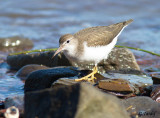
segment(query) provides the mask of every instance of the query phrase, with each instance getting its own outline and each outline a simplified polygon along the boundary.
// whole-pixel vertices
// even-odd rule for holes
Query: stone
[[[23,115],[24,111],[24,95],[17,95],[19,96],[15,96],[7,98],[6,98],[4,103],[5,109],[6,109],[10,107],[14,106],[18,108],[21,114],[22,113]]]
[[[54,51],[52,52],[41,52],[25,54],[15,55],[11,55],[7,57],[7,62],[12,68],[17,69],[18,69],[28,64],[40,64],[45,65],[49,67],[60,66],[69,66],[80,67],[80,68],[85,70],[89,70],[93,69],[94,64],[92,63],[86,64],[80,63],[76,64],[78,63],[69,62],[62,52],[53,58],[52,57],[54,53]],[[108,59],[103,61],[99,63],[98,68],[99,72],[104,73],[108,71],[115,70],[120,70],[125,69],[131,72],[133,72],[133,70],[140,70],[139,66],[138,65],[132,52],[129,50],[125,48],[114,48],[110,54],[109,55]]]
[[[66,78],[61,78],[59,79],[54,82],[53,83],[51,87],[52,88],[56,87],[60,87],[72,85],[79,83],[74,80],[75,78],[74,79]],[[72,77],[71,76],[71,78],[72,78]]]
[[[104,89],[108,91],[125,92],[130,92],[128,93],[134,92],[134,88],[129,82],[129,81],[121,79],[108,79],[106,80],[100,80],[98,84],[98,87],[102,89]]]
[[[152,99],[159,103],[160,103],[160,85],[154,85],[152,88],[151,94],[150,95]]]
[[[24,86],[24,90],[25,92],[32,91],[42,90],[43,89],[50,88],[53,82],[60,78],[67,77],[73,77],[78,75],[78,70],[77,72],[76,68],[70,67],[58,67],[56,68],[57,67],[49,69],[38,70],[33,72],[29,74],[27,78]]]
[[[0,109],[0,117],[4,118],[4,114],[6,111],[6,109]]]
[[[141,118],[159,118],[160,114],[160,104],[154,101],[149,97],[139,96],[135,97],[132,97],[125,100],[122,100],[122,102],[126,108],[127,112],[129,113],[132,118],[140,117]]]
[[[19,69],[24,66],[30,64],[35,64],[44,65],[48,67],[63,66],[71,66],[70,62],[69,62],[63,54],[58,55],[54,58],[52,58],[52,57],[54,53],[54,51],[52,52],[48,51],[50,52],[44,52],[30,53],[26,54],[14,55],[7,56],[7,62],[11,67],[13,69]]]
[[[147,75],[140,70],[130,69],[121,69],[119,70],[108,70],[107,73],[114,73],[127,74],[140,75]]]
[[[134,55],[129,49],[123,48],[116,48],[112,49],[112,50],[110,54],[109,53],[108,59],[102,61],[97,65],[99,65],[98,68],[99,72],[104,73],[108,71],[115,70],[120,70],[124,69],[129,70],[140,70],[140,68],[137,63]],[[72,66],[76,65],[75,66],[79,65],[77,66],[80,67],[84,69],[92,69],[94,65],[95,64],[90,63],[92,64],[84,65],[83,63],[81,64],[76,64],[76,63]]]
[[[110,54],[108,59],[107,60],[106,59],[104,63],[105,67],[105,70],[116,70],[127,69],[140,70],[140,68],[137,63],[134,55],[129,49],[125,48],[114,48]]]
[[[26,80],[27,76],[32,72],[37,70],[46,69],[50,68],[42,65],[34,64],[30,64],[28,65],[27,65],[23,67],[19,70],[18,71],[15,75],[16,75],[16,77],[20,78],[22,80]]]
[[[15,36],[14,37],[0,38],[0,51],[11,52],[21,51],[25,50],[30,49],[33,47],[33,42],[29,39],[23,37]]]
[[[143,91],[144,92],[146,91],[142,90],[149,86],[153,85],[153,83],[152,78],[145,75],[139,75],[129,74],[113,73],[105,73],[101,75],[104,76],[105,79],[99,81],[98,83],[98,87],[103,90],[103,91],[123,98],[133,97],[133,96],[141,94],[141,96]],[[144,93],[143,94],[145,95]]]
[[[160,84],[160,74],[156,74],[158,75],[152,75],[152,79],[154,84]]]
[[[52,88],[34,92],[29,92],[25,94],[25,113],[24,117],[27,118],[36,118],[34,117],[43,118],[93,118],[129,118],[129,117],[124,107],[121,103],[119,99],[112,95],[106,94],[102,92],[90,85],[89,84],[81,83],[82,84],[77,84],[69,86],[56,88]]]
[[[138,94],[140,93],[139,88],[143,88],[148,86],[153,85],[153,81],[152,78],[145,75],[140,75],[128,74],[114,73],[108,73],[110,74],[104,73],[106,74],[101,74],[105,77],[111,79],[123,79],[129,81],[131,85],[132,83],[133,87],[134,85],[135,93]]]

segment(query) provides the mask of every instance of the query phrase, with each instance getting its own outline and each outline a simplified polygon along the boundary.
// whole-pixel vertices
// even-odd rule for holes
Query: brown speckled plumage
[[[102,46],[109,44],[119,33],[122,29],[123,27],[127,25],[133,21],[131,18],[130,20],[122,22],[108,26],[100,26],[88,28],[81,30],[73,35],[74,37],[78,39],[81,44],[83,41],[87,41],[87,44],[89,47]]]
[[[120,32],[123,28],[133,21],[131,18],[130,20],[114,24],[107,26],[102,26],[92,27],[81,30],[73,35],[71,34],[66,34],[60,37],[59,44],[61,45],[69,39],[73,38],[73,40],[78,40],[78,45],[76,50],[80,53],[76,54],[76,56],[77,56],[81,55],[83,52],[84,41],[87,42],[87,46],[90,47],[104,46],[107,45],[112,42],[112,41]]]
[[[103,46],[108,44],[112,42],[112,41],[119,33],[122,29],[123,27],[127,25],[133,21],[131,18],[130,20],[107,26],[102,26],[92,27],[81,30],[73,35],[69,34],[66,34],[61,37],[59,41],[60,45],[61,44],[67,40],[69,38],[73,37],[79,40],[79,44],[81,44],[85,41],[87,41],[87,46],[92,47],[99,46]]]
[[[61,44],[70,38],[74,36],[70,34],[66,34],[62,36],[61,36],[59,40],[59,44]]]

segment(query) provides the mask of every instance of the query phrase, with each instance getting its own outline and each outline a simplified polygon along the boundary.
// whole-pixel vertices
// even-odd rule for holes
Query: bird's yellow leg
[[[89,74],[81,78],[77,79],[74,80],[78,82],[79,81],[83,81],[84,80],[89,82],[93,82],[94,84],[94,80],[97,78],[93,75],[96,74],[98,71],[97,67],[96,65],[93,69],[92,73]]]

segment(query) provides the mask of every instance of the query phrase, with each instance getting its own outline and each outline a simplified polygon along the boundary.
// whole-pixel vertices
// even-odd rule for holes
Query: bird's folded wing
[[[106,45],[110,43],[111,43],[114,38],[115,37],[117,36],[120,31],[121,30],[112,27],[104,26],[98,26],[96,27],[87,28],[85,29],[80,31],[75,34],[74,33],[74,37],[82,41],[83,39],[83,41],[87,41],[87,46],[91,47]]]
[[[132,22],[133,21],[132,19],[127,21],[126,21],[115,24],[108,26],[100,26],[88,28],[81,30],[78,32],[74,34],[74,37],[78,39],[80,40],[78,41],[87,41],[87,44],[89,47],[106,45],[112,42],[112,41],[120,32],[123,28],[125,26]]]

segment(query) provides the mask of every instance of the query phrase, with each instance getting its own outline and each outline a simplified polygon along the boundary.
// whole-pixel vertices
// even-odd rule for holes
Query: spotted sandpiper
[[[84,62],[88,63],[89,62],[93,62],[95,65],[92,72],[88,75],[79,79],[75,79],[75,81],[79,81],[86,80],[90,82],[94,82],[94,79],[97,79],[93,76],[98,72],[97,67],[97,65],[101,60],[106,59],[107,59],[108,55],[111,51],[112,49],[115,45],[118,37],[124,28],[133,21],[131,18],[130,20],[107,26],[100,26],[92,27],[81,30],[78,32],[72,35],[73,34],[66,34],[60,37],[59,42],[60,46],[53,56],[53,57],[59,53],[59,52],[63,51],[64,54],[70,61],[79,63],[81,62],[85,63]]]

